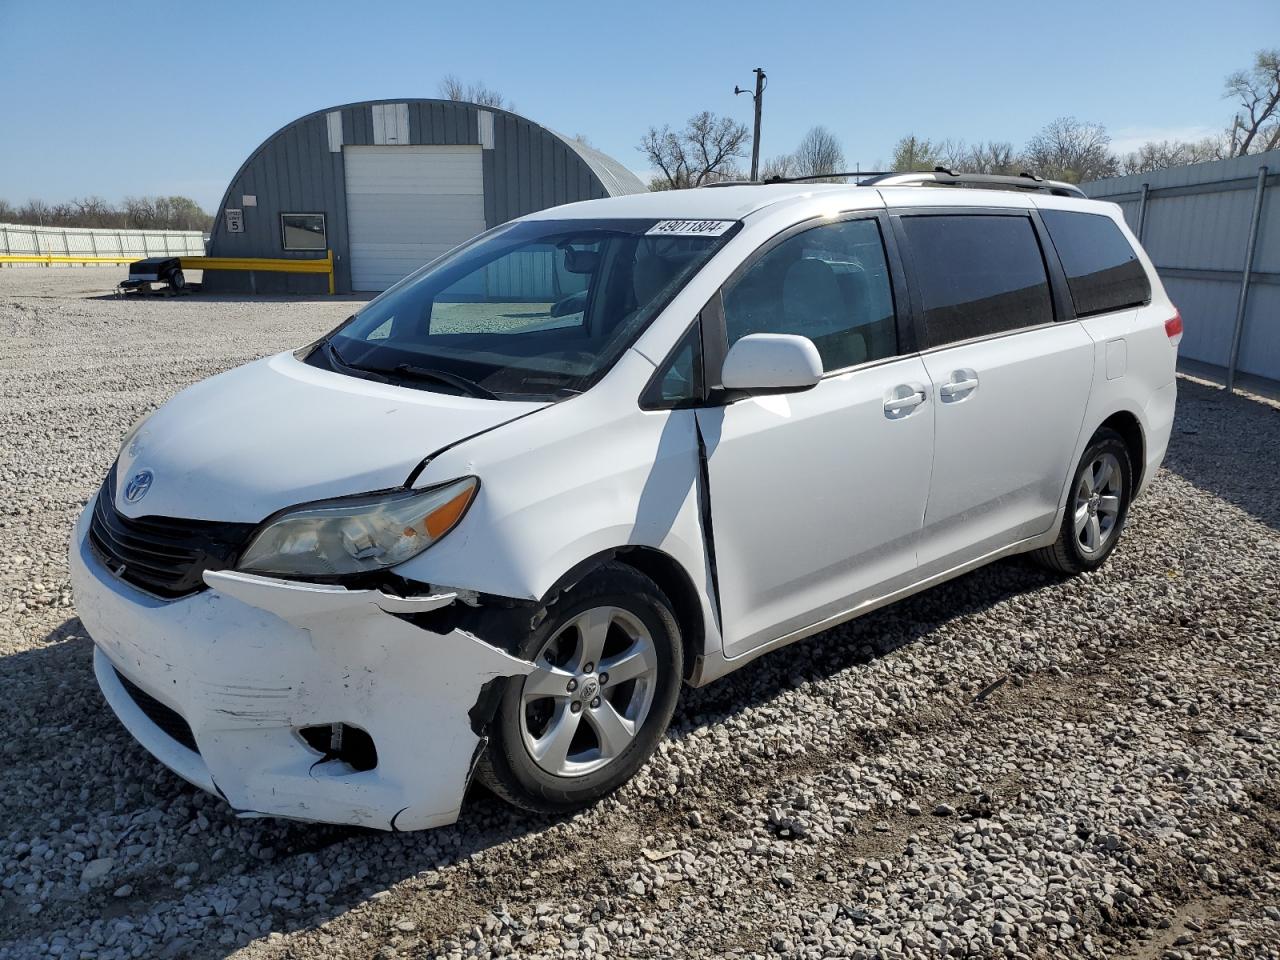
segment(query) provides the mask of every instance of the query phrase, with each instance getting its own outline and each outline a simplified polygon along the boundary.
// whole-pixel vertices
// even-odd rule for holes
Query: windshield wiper
[[[325,342],[325,347],[332,362],[346,369],[370,375],[383,382],[389,382],[391,375],[398,374],[411,376],[420,379],[433,381],[450,386],[468,396],[491,400],[500,400],[499,396],[477,383],[459,375],[439,369],[422,367],[407,363],[402,363],[390,370],[354,364],[346,361],[331,340]]]
[[[353,363],[346,360],[336,347],[331,339],[324,341],[325,349],[330,361],[331,366],[343,368],[382,382],[388,382],[387,371],[373,368]]]
[[[491,400],[499,400],[498,395],[479,384],[466,378],[450,372],[438,369],[421,367],[407,363],[400,363],[391,372],[398,374],[406,374],[417,378],[431,380],[450,386],[472,397]]]
[[[363,369],[357,367],[346,361],[330,339],[324,341],[324,345],[331,360],[340,366],[351,369]]]

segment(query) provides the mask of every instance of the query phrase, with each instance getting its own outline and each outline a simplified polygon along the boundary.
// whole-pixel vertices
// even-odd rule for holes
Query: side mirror
[[[758,333],[745,336],[736,341],[729,350],[723,363],[721,381],[726,389],[743,391],[750,394],[765,394],[795,392],[811,389],[821,380],[823,373],[822,361],[816,347],[810,339],[799,335]]]

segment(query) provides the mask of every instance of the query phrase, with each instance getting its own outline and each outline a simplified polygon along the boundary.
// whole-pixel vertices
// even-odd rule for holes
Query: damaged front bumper
[[[93,500],[80,519],[71,547],[71,572],[77,610],[95,645],[95,672],[105,698],[136,739],[170,769],[198,787],[220,795],[242,816],[264,815],[401,830],[423,829],[455,822],[482,739],[472,717],[487,682],[530,672],[534,667],[459,629],[438,634],[408,621],[401,615],[427,612],[455,602],[452,594],[402,599],[382,592],[293,582],[228,571],[205,574],[210,589],[179,600],[159,600],[114,577],[90,549],[85,538]],[[367,733],[376,751],[376,767],[360,770],[307,742],[300,730],[341,725]]]

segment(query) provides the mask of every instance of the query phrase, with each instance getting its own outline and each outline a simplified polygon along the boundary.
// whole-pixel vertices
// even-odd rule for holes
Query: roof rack
[[[1044,193],[1059,196],[1087,198],[1086,194],[1076,185],[1058,181],[1048,180],[1028,172],[1023,172],[1015,176],[967,173],[960,173],[939,167],[932,171],[881,174],[863,182],[862,186],[937,186],[962,187]]]
[[[893,172],[889,171],[849,171],[791,177],[772,177],[762,181],[743,180],[723,181],[704,185],[709,187],[784,184],[845,178],[853,179],[861,186],[927,186],[962,187],[1044,193],[1060,196],[1088,198],[1077,185],[1046,179],[1026,171],[1014,176],[957,172],[939,165],[930,171]]]

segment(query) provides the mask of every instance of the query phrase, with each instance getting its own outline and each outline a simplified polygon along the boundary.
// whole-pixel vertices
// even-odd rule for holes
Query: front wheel
[[[1060,573],[1075,574],[1098,569],[1115,547],[1125,522],[1133,490],[1133,472],[1127,446],[1118,432],[1105,428],[1095,433],[1084,453],[1073,477],[1058,538],[1052,545],[1035,551],[1031,556],[1043,565]]]
[[[564,812],[589,804],[625,783],[651,755],[666,730],[677,701],[683,668],[681,635],[669,600],[654,581],[626,565],[608,563],[560,598],[521,646],[520,655],[536,664],[533,673],[508,679],[491,731],[491,740],[478,766],[477,775],[490,790],[514,805],[537,812]]]

